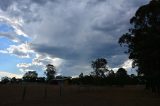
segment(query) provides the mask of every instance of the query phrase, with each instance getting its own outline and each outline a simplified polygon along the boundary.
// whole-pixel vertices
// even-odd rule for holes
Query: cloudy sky
[[[43,76],[44,74],[45,67],[48,63],[55,65],[57,70],[57,74],[69,76],[74,76],[78,75],[82,72],[85,74],[89,74],[92,70],[90,65],[92,60],[99,58],[106,58],[108,61],[108,67],[116,69],[120,67],[123,67],[129,70],[129,73],[134,73],[130,68],[132,62],[126,58],[128,57],[124,52],[125,48],[121,48],[118,43],[118,39],[123,33],[127,32],[128,28],[130,27],[129,20],[140,6],[148,3],[150,0],[0,0],[0,77],[4,76],[8,76],[13,77],[13,76],[20,77],[27,71],[32,71],[34,70],[38,72],[39,76]]]

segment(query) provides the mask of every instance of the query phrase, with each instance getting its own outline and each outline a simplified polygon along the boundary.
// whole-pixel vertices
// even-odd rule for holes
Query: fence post
[[[63,80],[60,80],[59,83],[59,92],[61,97],[62,95],[62,91],[63,87],[62,89],[63,85]]]
[[[22,97],[22,101],[24,101],[26,93],[26,86],[23,87]]]
[[[47,97],[47,87],[45,83],[45,87],[44,91],[45,89],[44,94],[44,99],[48,98]]]

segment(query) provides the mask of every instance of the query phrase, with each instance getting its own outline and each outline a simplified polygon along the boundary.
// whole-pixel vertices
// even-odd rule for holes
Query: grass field
[[[104,87],[84,86],[64,86],[63,85],[61,97],[60,95],[60,91],[59,86],[49,85],[0,85],[0,106],[160,106],[160,98],[157,96],[148,91],[144,90],[144,86],[127,86],[123,88],[114,86],[110,87]],[[24,93],[24,89],[25,87],[25,91]]]

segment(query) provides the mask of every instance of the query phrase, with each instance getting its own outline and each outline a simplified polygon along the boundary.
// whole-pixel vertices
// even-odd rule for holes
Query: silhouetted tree
[[[37,72],[35,71],[29,71],[25,73],[23,77],[23,79],[24,81],[35,82],[38,76]]]
[[[128,78],[127,71],[123,68],[119,68],[117,72],[116,73],[116,79],[118,84],[122,86],[126,84],[127,76]]]
[[[133,26],[133,27],[129,29],[129,32],[125,34],[119,39],[119,43],[122,45],[123,44],[127,45],[128,49],[127,53],[129,53],[129,58],[133,60],[133,67],[138,66],[138,70],[137,70],[139,75],[142,74],[145,76],[147,83],[148,86],[152,86],[153,87],[155,85],[160,88],[160,44],[160,0],[153,0],[149,2],[151,3],[142,6],[138,9],[134,17],[131,18],[130,22]]]
[[[45,77],[38,77],[36,81],[36,82],[43,83],[45,82]]]
[[[1,83],[4,84],[9,83],[11,79],[8,77],[6,76],[1,78]]]
[[[111,78],[115,78],[115,74],[113,70],[109,70],[108,77]]]
[[[45,66],[47,67],[45,68],[47,68],[45,72],[45,73],[47,77],[47,81],[49,81],[55,79],[56,69],[54,65],[49,64]]]
[[[10,82],[12,83],[16,83],[17,81],[18,80],[14,77],[12,78],[11,78]]]
[[[99,58],[94,61],[92,61],[91,67],[95,70],[92,72],[91,73],[92,76],[101,77],[105,77],[105,74],[104,73],[109,70],[107,69],[106,64],[107,66],[107,60],[103,58]]]
[[[83,78],[83,74],[82,72],[79,76],[79,78]]]
[[[109,70],[108,72],[107,79],[106,80],[108,84],[112,86],[114,83],[115,85],[115,74],[113,70]]]
[[[119,68],[117,72],[116,73],[116,77],[126,77],[127,75],[127,71],[123,68]]]

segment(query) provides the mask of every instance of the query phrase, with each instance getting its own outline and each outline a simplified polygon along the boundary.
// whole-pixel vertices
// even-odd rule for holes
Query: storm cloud
[[[121,66],[127,59],[127,55],[123,54],[125,49],[120,47],[118,43],[118,40],[121,35],[127,31],[130,25],[129,20],[134,14],[138,7],[150,1],[148,0],[112,0],[26,0],[1,0],[0,6],[1,10],[0,13],[6,17],[11,18],[18,19],[21,23],[23,32],[31,39],[30,44],[31,49],[36,53],[41,55],[45,55],[49,56],[53,58],[59,58],[65,60],[66,63],[62,63],[62,68],[58,70],[60,70],[62,74],[71,75],[79,74],[81,71],[86,73],[91,70],[90,66],[90,62],[95,59],[101,57],[105,58],[108,60],[110,67],[114,67],[113,68]]]

